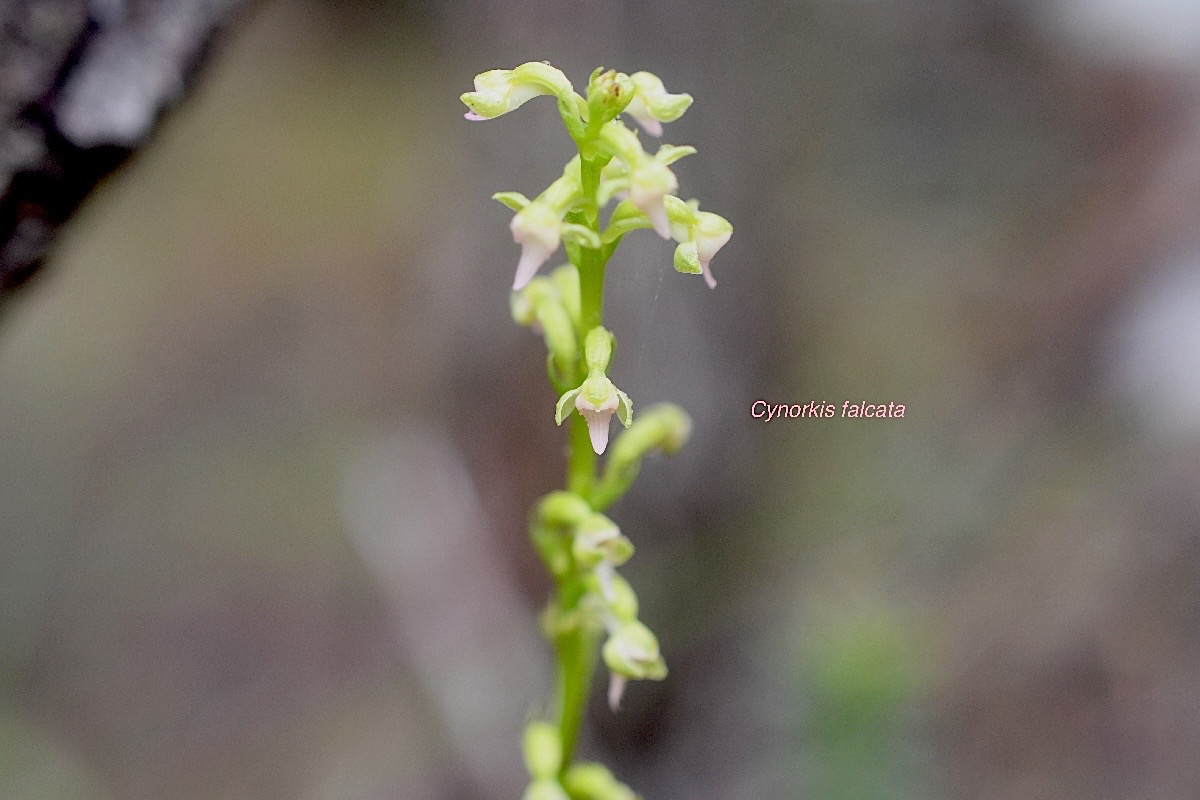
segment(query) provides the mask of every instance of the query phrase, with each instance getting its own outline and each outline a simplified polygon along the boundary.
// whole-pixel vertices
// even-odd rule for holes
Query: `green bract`
[[[696,148],[663,144],[652,156],[623,118],[630,118],[654,136],[662,135],[663,124],[678,119],[692,103],[691,95],[667,93],[662,81],[652,73],[597,69],[590,75],[584,97],[576,92],[564,74],[546,63],[530,62],[510,70],[490,70],[475,77],[475,91],[461,95],[471,120],[500,117],[539,95],[554,96],[560,117],[578,152],[545,190],[531,197],[511,190],[492,196],[514,212],[509,229],[521,250],[510,300],[513,320],[541,334],[547,348],[547,375],[556,394],[555,421],[570,423],[566,490],[551,492],[540,501],[530,519],[530,538],[555,583],[554,597],[540,619],[543,633],[554,645],[558,666],[558,683],[552,721],[536,720],[525,728],[524,753],[531,779],[524,800],[636,800],[636,795],[601,765],[571,763],[598,654],[610,670],[609,703],[616,710],[628,680],[661,680],[668,672],[655,635],[638,619],[639,603],[633,588],[616,570],[634,555],[634,545],[603,511],[628,491],[648,454],[678,452],[688,437],[692,422],[680,408],[669,404],[653,406],[633,422],[633,401],[608,378],[617,339],[603,323],[603,293],[608,264],[626,234],[648,227],[677,242],[673,263],[680,272],[703,274],[709,286],[715,286],[709,262],[733,235],[730,222],[674,195],[680,183],[671,166]],[[561,245],[569,262],[542,278],[536,274]],[[608,449],[610,422],[615,414],[626,429]],[[610,451],[602,472],[598,467],[598,455]]]

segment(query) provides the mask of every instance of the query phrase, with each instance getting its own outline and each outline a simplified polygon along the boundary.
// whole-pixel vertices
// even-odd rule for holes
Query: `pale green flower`
[[[625,110],[646,132],[658,138],[663,134],[662,123],[677,120],[692,103],[692,97],[687,94],[668,94],[661,79],[649,72],[639,72],[630,76],[637,90],[635,96]]]
[[[484,120],[494,118],[514,110],[532,98],[543,95],[552,95],[567,103],[574,94],[571,83],[561,71],[543,62],[528,62],[512,70],[494,69],[477,75],[474,80],[475,91],[462,94],[461,100],[471,110],[464,115],[470,120]]]

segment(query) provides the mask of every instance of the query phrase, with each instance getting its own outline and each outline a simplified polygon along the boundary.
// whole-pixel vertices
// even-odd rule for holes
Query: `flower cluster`
[[[599,208],[613,198],[627,198],[628,208],[615,210],[604,245],[612,245],[619,237],[636,228],[652,228],[664,239],[673,238],[680,243],[673,263],[678,271],[704,275],[709,287],[716,287],[708,264],[733,233],[729,222],[716,214],[698,211],[696,202],[685,203],[673,194],[679,186],[670,164],[695,152],[694,148],[662,145],[653,156],[645,151],[636,133],[618,118],[623,111],[654,137],[663,135],[662,123],[677,120],[692,103],[691,95],[667,93],[660,79],[647,71],[628,76],[611,70],[593,72],[586,99],[575,92],[564,73],[546,64],[533,61],[511,70],[490,70],[475,78],[476,91],[461,95],[471,120],[487,120],[506,114],[538,95],[554,95],[569,132],[586,152],[605,161],[598,193]],[[516,192],[499,193],[494,197],[517,212],[510,226],[514,239],[522,248],[514,281],[514,290],[523,289],[564,241],[584,247],[598,247],[585,227],[571,220],[572,214],[595,200],[583,190],[579,160],[571,161],[560,178],[532,201]],[[622,225],[612,230],[613,221]]]
[[[675,239],[674,267],[680,272],[703,275],[709,287],[716,287],[709,262],[733,235],[729,221],[675,195],[680,185],[671,165],[696,151],[692,147],[663,144],[651,155],[622,117],[630,118],[653,137],[662,136],[663,124],[678,119],[693,102],[689,94],[669,94],[659,78],[645,71],[628,74],[599,68],[591,74],[585,94],[577,94],[563,72],[545,63],[528,63],[511,70],[491,70],[475,77],[475,91],[462,95],[470,120],[492,120],[543,94],[555,98],[560,118],[579,150],[556,180],[532,199],[512,191],[493,196],[515,212],[509,228],[521,250],[510,299],[513,319],[544,337],[547,351],[547,375],[556,395],[555,421],[570,424],[567,490],[546,494],[531,516],[530,537],[555,583],[555,593],[541,619],[543,631],[556,648],[558,684],[553,720],[535,719],[525,729],[524,752],[530,779],[524,800],[636,800],[636,795],[601,765],[571,762],[597,658],[609,669],[609,704],[616,712],[629,680],[663,680],[668,672],[656,635],[640,620],[637,594],[617,570],[634,555],[634,546],[605,511],[630,488],[648,454],[677,452],[687,440],[692,425],[685,411],[669,403],[650,407],[634,420],[632,400],[608,377],[617,339],[602,321],[605,268],[625,234],[650,228],[664,239]],[[561,246],[569,262],[543,275],[537,274]],[[609,448],[612,416],[626,428]],[[615,206],[602,224],[601,213],[615,200]],[[602,469],[597,458],[608,452]]]

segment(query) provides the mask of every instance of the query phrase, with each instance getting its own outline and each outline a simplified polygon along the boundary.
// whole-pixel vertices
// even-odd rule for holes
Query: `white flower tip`
[[[584,415],[587,421],[591,443],[596,454],[603,454],[608,445],[611,413],[605,414],[592,413]]]
[[[653,117],[648,116],[635,117],[635,119],[647,133],[657,138],[662,136],[664,130],[661,122]]]
[[[610,674],[610,679],[608,691],[608,701],[610,709],[615,713],[619,710],[622,697],[627,684],[627,680],[624,676],[616,674]]]
[[[513,291],[518,291],[525,287],[535,276],[538,270],[545,262],[550,254],[545,252],[543,248],[527,244],[522,247],[522,253],[517,268],[514,280]]]
[[[715,289],[717,284],[716,281],[707,265],[704,266],[703,276],[706,283],[710,289]]]
[[[482,121],[488,119],[480,115],[473,111],[468,111],[464,116],[466,120],[477,121]]]

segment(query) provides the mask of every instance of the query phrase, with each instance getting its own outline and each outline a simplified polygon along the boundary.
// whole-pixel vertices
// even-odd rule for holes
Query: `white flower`
[[[617,388],[605,374],[612,355],[614,340],[611,332],[601,326],[595,326],[585,335],[584,350],[584,359],[588,369],[588,376],[581,385],[564,393],[557,402],[555,420],[560,426],[573,406],[587,422],[592,445],[596,454],[603,454],[609,439],[609,423],[615,412],[624,426],[629,427],[632,422],[632,403],[627,394]]]
[[[540,268],[559,247],[562,233],[562,221],[560,215],[552,208],[542,203],[535,201],[530,203],[513,217],[510,226],[515,242],[523,247],[514,279],[513,290],[518,292],[529,283]]]
[[[602,372],[594,371],[580,386],[567,392],[559,399],[556,414],[558,424],[570,413],[571,405],[587,421],[592,448],[598,454],[602,454],[606,449],[609,439],[610,420],[615,413],[627,428],[632,422],[632,403],[629,397],[615,386]]]
[[[701,265],[705,281],[710,288],[715,288],[716,282],[711,272],[710,265],[711,260],[722,247],[729,241],[732,235],[732,225],[726,220],[718,215],[708,212],[698,212],[699,221],[696,227],[694,236],[698,259]]]
[[[630,173],[629,198],[632,203],[645,213],[655,230],[663,238],[668,240],[671,236],[670,222],[664,203],[665,196],[674,192],[678,187],[678,182],[673,172],[664,164],[656,160],[648,158],[633,168]]]

